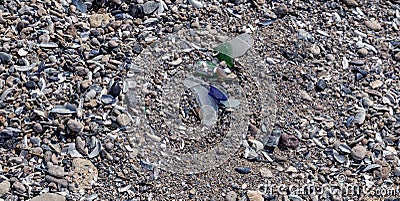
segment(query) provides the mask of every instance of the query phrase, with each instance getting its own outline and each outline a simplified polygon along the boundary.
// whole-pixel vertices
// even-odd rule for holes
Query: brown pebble
[[[296,149],[299,145],[299,140],[293,135],[289,135],[284,133],[284,135],[283,133],[280,139],[281,143],[285,146],[292,149]]]

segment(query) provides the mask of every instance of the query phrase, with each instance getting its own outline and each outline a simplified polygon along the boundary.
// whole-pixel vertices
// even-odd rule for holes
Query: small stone
[[[97,168],[93,165],[91,161],[85,159],[79,158],[75,158],[72,162],[74,177],[73,177],[78,186],[79,189],[91,189],[93,184],[97,181],[98,176],[98,172]]]
[[[80,136],[77,136],[76,140],[75,141],[75,146],[78,151],[82,154],[87,155],[88,153],[86,152],[88,152],[86,148],[85,150],[85,143]]]
[[[82,132],[83,128],[83,127],[82,123],[79,122],[75,120],[71,119],[67,122],[67,124],[68,128],[72,131],[76,133],[78,133]]]
[[[35,148],[31,148],[30,151],[31,154],[39,156],[39,155],[43,154],[43,149],[40,147],[33,147]]]
[[[44,156],[45,163],[46,162],[50,162],[52,157],[52,152],[50,151],[45,151]]]
[[[358,6],[358,4],[356,0],[343,0],[343,3],[348,6]]]
[[[48,169],[48,173],[53,176],[59,178],[64,176],[65,175],[64,168],[60,166],[56,165],[54,165],[50,162],[47,163]]]
[[[108,43],[108,46],[111,48],[115,48],[119,46],[120,45],[116,42],[118,41],[112,40],[111,39]]]
[[[237,167],[236,166],[235,171],[241,174],[247,174],[251,172],[251,168],[249,167]]]
[[[139,5],[133,4],[131,4],[130,11],[130,15],[134,18],[143,18],[144,16],[144,14],[143,7]]]
[[[288,10],[287,6],[283,4],[283,5],[280,6],[275,9],[274,8],[274,13],[279,17],[281,18],[285,16],[287,14]]]
[[[382,86],[383,85],[383,81],[380,80],[376,80],[370,83],[371,88],[376,89]]]
[[[113,149],[114,145],[114,143],[113,143],[109,141],[109,143],[108,141],[105,145],[105,147],[107,151],[111,151]]]
[[[1,63],[6,63],[10,62],[12,57],[11,56],[11,55],[4,52],[0,52],[0,59]]]
[[[283,133],[285,134],[282,134],[280,141],[283,145],[287,147],[292,149],[296,149],[299,145],[299,141],[294,135],[290,135]]]
[[[39,123],[35,123],[33,127],[34,132],[40,134],[43,132],[43,128],[41,124]]]
[[[4,181],[0,183],[0,197],[2,197],[9,192],[10,188],[10,182],[8,181]]]
[[[21,182],[17,181],[12,185],[13,189],[15,189],[17,191],[21,193],[25,193],[26,192],[26,188]]]
[[[233,191],[230,191],[230,193],[229,191],[225,197],[225,201],[236,201],[237,199],[237,193]]]
[[[81,82],[81,87],[84,89],[90,88],[88,87],[92,84],[92,80],[85,80]]]
[[[59,179],[49,175],[46,175],[45,178],[46,181],[51,182],[57,183],[59,185],[64,188],[68,186],[68,181],[65,179]]]
[[[154,11],[158,9],[159,5],[159,3],[154,1],[150,1],[146,2],[143,6],[143,10],[144,14],[150,14],[154,12]]]
[[[37,84],[33,81],[29,81],[25,83],[25,86],[28,90],[33,89],[31,90],[35,89],[36,85]]]
[[[320,49],[318,45],[314,45],[310,48],[310,52],[311,52],[313,56],[318,56],[320,53]]]
[[[360,49],[359,48],[357,52],[360,56],[364,57],[367,56],[368,52],[369,51],[365,48],[361,48]]]
[[[105,105],[109,105],[115,103],[116,101],[114,97],[110,95],[103,94],[101,97],[102,104],[103,102]]]
[[[114,97],[118,97],[120,93],[122,90],[121,86],[120,86],[119,82],[114,82],[110,88],[109,93],[111,95]]]
[[[358,111],[353,120],[354,123],[357,124],[362,125],[364,123],[366,116],[366,112],[365,110],[362,110]]]
[[[356,160],[363,160],[367,153],[367,151],[365,147],[360,145],[356,145],[358,146],[353,147],[351,151],[351,153],[352,157]]]
[[[58,194],[52,193],[45,193],[43,194],[42,194],[31,199],[31,201],[64,201],[67,199],[63,196]]]
[[[249,199],[249,201],[264,201],[264,199],[262,195],[259,191],[254,191],[250,190],[247,192],[247,196]]]
[[[394,56],[394,58],[396,61],[400,61],[400,52],[396,53]]]
[[[112,19],[110,14],[94,14],[90,16],[89,19],[90,26],[93,28],[97,28],[107,24],[110,23],[110,22]]]
[[[260,168],[260,173],[262,177],[267,178],[272,178],[273,176],[273,174],[271,170],[267,168],[263,167],[264,168]]]
[[[117,123],[121,126],[123,126],[123,127],[128,125],[129,124],[131,120],[127,114],[123,113],[119,115],[118,115],[117,119]]]
[[[312,99],[310,95],[305,91],[301,91],[300,94],[301,98],[307,101],[312,102]]]
[[[331,54],[327,54],[326,57],[327,61],[334,61],[335,59],[335,57]]]
[[[400,167],[396,167],[395,170],[395,174],[398,178],[400,175]],[[1,198],[1,193],[0,196]]]
[[[379,31],[381,28],[381,27],[380,23],[374,20],[370,20],[372,21],[365,21],[365,25],[369,28],[375,31]]]
[[[317,91],[323,91],[327,86],[326,81],[321,79],[317,81],[315,88]]]
[[[286,172],[291,173],[297,173],[298,171],[295,167],[291,166],[287,168],[286,171]]]

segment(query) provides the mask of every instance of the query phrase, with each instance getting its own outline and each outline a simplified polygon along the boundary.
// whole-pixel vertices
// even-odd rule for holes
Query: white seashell
[[[188,0],[189,4],[191,4],[193,7],[198,8],[202,8],[203,7],[203,3],[199,1],[195,0]]]

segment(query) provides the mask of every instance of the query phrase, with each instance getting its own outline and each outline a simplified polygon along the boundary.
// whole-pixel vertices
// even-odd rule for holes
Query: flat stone
[[[67,199],[63,196],[58,194],[52,193],[45,193],[43,194],[42,194],[31,199],[31,201],[64,201]]]
[[[47,163],[48,169],[48,173],[53,176],[55,177],[59,177],[59,178],[64,176],[65,175],[64,168],[60,166],[56,165],[54,165],[50,162]]]
[[[9,192],[10,188],[10,182],[8,181],[4,181],[0,183],[0,197],[2,197],[7,193]]]
[[[74,182],[78,185],[78,189],[90,189],[92,188],[92,184],[96,182],[98,177],[98,171],[96,167],[88,160],[80,158],[75,158],[72,162]]]
[[[75,120],[71,119],[70,119],[67,123],[68,128],[72,131],[78,133],[79,133],[83,130],[83,126],[82,123],[79,122]]]
[[[381,28],[381,27],[380,23],[374,20],[368,21],[370,20],[366,21],[365,20],[365,25],[369,28],[375,31],[379,31]]]

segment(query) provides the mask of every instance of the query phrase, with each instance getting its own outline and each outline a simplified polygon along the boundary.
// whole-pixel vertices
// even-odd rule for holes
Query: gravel
[[[87,1],[83,0],[61,1],[20,1],[10,0],[0,3],[0,191],[0,200],[253,200],[362,200],[383,199],[394,200],[399,194],[372,194],[399,185],[400,109],[399,63],[400,59],[400,2],[391,0],[383,2],[351,0],[333,1],[200,1],[196,0],[158,1]],[[286,188],[278,193],[278,185],[301,187],[305,184],[316,186],[344,184],[368,190],[353,194],[325,192],[318,195]],[[199,80],[195,85],[202,89],[197,91],[183,84],[184,79],[191,76]],[[263,185],[273,188],[271,192],[261,189]],[[224,100],[218,100],[219,94],[224,95]],[[208,116],[218,117],[209,122]],[[201,100],[208,100],[205,108]]]

